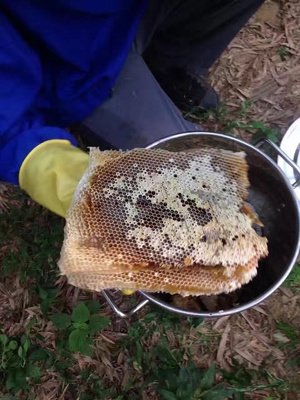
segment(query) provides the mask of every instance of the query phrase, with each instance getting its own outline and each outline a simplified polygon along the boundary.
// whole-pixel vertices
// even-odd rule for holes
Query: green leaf
[[[170,392],[170,391],[163,389],[159,389],[158,391],[162,398],[162,400],[178,400],[174,393]]]
[[[287,323],[283,322],[277,322],[276,325],[279,330],[287,336],[287,338],[291,340],[292,341],[296,341],[299,339],[299,335],[297,329],[293,326]]]
[[[0,343],[4,344],[2,345],[5,346],[7,344],[9,339],[8,338],[5,334],[1,334],[0,337]]]
[[[19,357],[23,359],[24,354],[24,350],[23,350],[22,346],[19,346],[18,351],[17,353]]]
[[[60,329],[58,330],[63,330],[68,328],[70,326],[71,322],[71,317],[67,314],[63,313],[59,313],[51,316],[50,319],[52,321],[56,328]]]
[[[90,301],[86,303],[87,306],[90,312],[90,314],[94,314],[99,312],[100,310],[100,305],[98,301]]]
[[[144,322],[148,323],[154,320],[155,320],[155,319],[157,315],[155,312],[151,312],[151,313],[146,314],[144,318],[143,319]]]
[[[36,380],[40,379],[41,373],[41,371],[39,367],[33,364],[29,364],[26,369],[26,374],[27,376]]]
[[[8,390],[12,390],[17,391],[23,389],[25,389],[27,386],[25,370],[26,369],[20,368],[16,369],[9,370],[8,375],[6,382],[6,387]]]
[[[30,360],[33,361],[45,361],[49,358],[49,354],[46,350],[42,349],[39,349],[35,351],[30,355]]]
[[[92,355],[92,351],[91,342],[88,338],[88,332],[85,330],[75,329],[70,333],[69,338],[69,347],[71,351],[75,352],[79,352],[86,355],[90,356]]]
[[[83,345],[80,351],[83,354],[87,356],[92,357],[93,353],[93,351],[92,344],[90,340],[86,341],[88,342],[83,343]]]
[[[201,399],[206,400],[226,400],[231,397],[234,393],[234,390],[225,388],[222,384],[218,384],[220,385],[217,385],[211,389],[202,394],[202,395]]]
[[[196,328],[203,324],[204,318],[199,318],[189,317],[188,320],[190,324],[190,325],[192,328]]]
[[[93,315],[90,317],[89,326],[89,333],[92,335],[97,332],[104,329],[105,328],[110,324],[110,320],[109,318],[104,316]]]
[[[79,303],[74,309],[71,316],[72,321],[77,322],[82,322],[80,323],[86,322],[89,320],[90,314],[89,310],[85,304],[83,303]]]
[[[299,286],[300,288],[300,263],[296,264],[290,274],[287,278],[285,282],[285,286],[286,285],[289,287],[295,287]]]
[[[214,362],[213,362],[209,368],[205,373],[200,383],[200,386],[203,390],[207,390],[211,388],[214,384],[216,372],[216,366]]]
[[[250,124],[252,128],[257,129],[264,131],[265,131],[266,127],[266,126],[262,121],[258,121],[254,120],[255,121],[251,121]]]
[[[47,314],[48,310],[49,312],[50,307],[53,302],[53,299],[51,298],[47,298],[43,300],[42,300],[40,304],[41,312],[42,310],[43,314]]]
[[[86,331],[77,329],[76,329],[72,331],[69,336],[69,346],[70,350],[76,352],[81,350],[83,341],[84,342],[86,342],[87,338],[88,335]]]
[[[45,290],[41,287],[39,287],[38,290],[40,299],[44,300],[47,299],[48,295],[47,291]]]
[[[76,329],[88,330],[89,328],[87,323],[75,322],[74,321],[73,326]]]
[[[244,393],[238,392],[235,391],[234,394],[234,400],[244,400],[245,396],[244,397]],[[265,400],[267,400],[266,398]]]
[[[18,347],[18,342],[15,340],[11,340],[8,345],[8,348],[11,350],[16,350]]]
[[[22,336],[21,341],[24,352],[24,357],[25,355],[28,351],[30,346],[30,342],[28,338],[26,336]]]

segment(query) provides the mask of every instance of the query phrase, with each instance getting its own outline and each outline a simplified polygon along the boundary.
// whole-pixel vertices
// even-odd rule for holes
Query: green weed
[[[195,366],[190,357],[181,347],[171,348],[166,336],[164,327],[170,328],[170,321],[162,325],[156,323],[161,320],[153,313],[133,325],[128,332],[128,337],[123,340],[121,344],[128,352],[129,356],[128,361],[135,373],[135,379],[131,382],[131,386],[135,387],[139,386],[143,389],[150,386],[156,388],[162,400],[174,400],[221,399],[226,399],[234,392],[232,388],[227,388],[226,386],[215,381],[216,371],[216,367],[214,364],[206,371],[201,370]],[[147,350],[145,345],[156,331],[159,325],[161,332],[159,341]],[[138,399],[141,392],[134,391]],[[141,378],[143,383],[140,383]]]
[[[220,400],[227,399],[234,394],[234,390],[231,388],[227,388],[223,383],[216,383],[216,365],[213,363],[208,370],[204,371],[197,368],[191,363],[186,368],[167,368],[160,370],[157,376],[158,383],[157,390],[163,400],[187,400],[185,399],[196,400],[200,399],[207,400]]]
[[[214,110],[204,112],[198,108],[194,108],[185,116],[198,121],[200,122],[198,123],[212,121],[216,123],[220,126],[220,130],[225,133],[231,133],[237,129],[252,135],[253,143],[262,138],[269,139],[276,143],[278,143],[280,139],[280,131],[277,129],[269,126],[261,121],[250,119],[248,115],[252,105],[251,100],[245,100],[238,109],[234,111],[230,111],[226,105],[227,104],[220,104],[219,107]]]
[[[266,371],[262,369],[258,370],[245,369],[242,365],[235,365],[237,366],[230,371],[223,370],[222,373],[223,377],[227,382],[234,390],[234,400],[244,400],[246,395],[252,393],[268,390],[270,393],[274,390],[276,392],[283,393],[287,390],[288,386],[287,382],[276,377]],[[258,381],[264,381],[264,383],[257,384]]]
[[[286,46],[280,46],[277,51],[277,53],[280,57],[282,61],[286,61],[288,59],[293,55],[289,48]]]
[[[38,293],[40,301],[40,306],[43,313],[46,314],[49,310],[52,305],[54,305],[58,291],[58,289],[53,287],[48,288],[38,287]]]
[[[288,277],[285,282],[285,285],[291,288],[300,288],[300,265],[298,262],[294,267],[292,271]]]
[[[288,366],[291,368],[298,368],[300,365],[300,335],[298,329],[290,324],[283,322],[277,322],[276,325],[277,328],[283,335],[284,340],[279,342],[278,346],[283,349],[286,349],[289,353]]]
[[[142,392],[136,388],[140,386],[142,391],[149,386],[155,388],[162,400],[196,400],[225,399],[244,400],[249,393],[267,391],[276,395],[284,395],[288,389],[293,385],[262,370],[248,370],[239,365],[230,372],[226,371],[217,371],[214,363],[208,370],[202,370],[196,367],[191,358],[181,347],[171,348],[162,328],[158,343],[147,349],[147,344],[155,332],[156,318],[154,313],[147,318],[132,325],[128,332],[128,336],[122,344],[128,352],[128,362],[134,372],[131,386],[130,399],[140,398]],[[281,326],[290,337],[296,340],[295,332],[285,325]],[[126,394],[122,390],[122,394],[127,399]]]
[[[296,328],[289,324],[284,322],[277,322],[276,325],[277,329],[279,329],[292,343],[296,342],[300,339],[299,334],[299,333]]]
[[[149,313],[144,317],[143,322],[147,324],[148,323],[152,321],[155,324],[160,327],[165,331],[171,330],[174,332],[178,332],[176,331],[180,330],[181,324],[182,319],[180,315],[175,313],[170,313],[169,311],[165,310],[160,307],[155,307],[155,312]]]
[[[253,135],[253,141],[255,142],[261,138],[265,138],[270,140],[278,144],[280,140],[280,132],[278,129],[272,128],[268,126],[264,123],[260,121],[252,121],[247,124],[246,124],[241,128],[246,130],[247,131],[254,132]]]
[[[63,341],[63,345],[72,352],[78,352],[91,357],[93,353],[92,344],[92,336],[96,333],[102,330],[108,326],[110,322],[109,318],[92,313],[90,311],[87,305],[83,303],[79,303],[73,310],[71,315],[64,313],[58,313],[51,316],[50,319],[56,327],[58,329],[62,332],[63,339],[67,338],[67,342]],[[93,304],[93,311],[95,310],[95,306]]]
[[[20,390],[25,390],[29,388],[29,381],[38,382],[41,375],[41,368],[34,362],[38,360],[31,356],[34,355],[30,341],[28,337],[24,335],[20,338],[11,338],[3,333],[0,336],[0,373],[1,371],[0,379],[8,391],[17,392]]]

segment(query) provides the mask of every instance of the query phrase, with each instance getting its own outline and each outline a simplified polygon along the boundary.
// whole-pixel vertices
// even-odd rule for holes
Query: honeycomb
[[[162,150],[135,149],[127,152],[115,151],[101,151],[91,148],[89,166],[78,186],[66,219],[65,234],[59,265],[62,274],[66,275],[75,286],[93,290],[108,288],[126,288],[168,292],[188,295],[197,293],[214,294],[234,290],[250,280],[256,273],[258,260],[268,254],[267,239],[258,235],[252,227],[253,222],[260,222],[255,212],[245,206],[249,183],[247,175],[248,171],[245,154],[210,148],[204,148],[188,153],[181,152],[175,153]]]
[[[239,288],[244,284],[249,282],[257,273],[257,259],[253,259],[247,265],[234,268],[230,268],[230,273],[224,267],[190,267],[187,269],[167,269],[163,268],[151,269],[138,272],[126,272],[107,275],[99,272],[87,273],[85,272],[71,273],[68,276],[69,283],[84,289],[99,291],[108,288],[113,288],[123,290],[141,290],[151,292],[164,292],[172,294],[178,294],[182,296],[198,296],[225,293],[229,293]]]

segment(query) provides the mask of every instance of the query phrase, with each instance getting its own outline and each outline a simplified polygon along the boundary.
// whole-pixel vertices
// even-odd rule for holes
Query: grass
[[[184,116],[187,118],[197,122],[208,130],[213,127],[212,131],[216,131],[231,134],[235,136],[242,136],[246,134],[251,137],[253,143],[262,138],[267,138],[278,144],[280,139],[280,131],[276,127],[272,127],[261,121],[250,118],[250,113],[252,105],[251,101],[247,100],[234,110],[230,109],[226,104],[221,103],[217,109],[203,112],[203,110],[196,107],[192,109]],[[217,131],[215,128],[217,125]]]
[[[108,399],[119,400],[151,399],[174,400],[246,399],[254,393],[267,394],[265,398],[274,399],[284,398],[293,390],[296,383],[284,380],[261,368],[253,370],[239,364],[233,365],[230,370],[224,370],[214,361],[207,361],[206,366],[200,365],[192,346],[199,346],[207,352],[215,351],[222,334],[214,331],[201,319],[183,318],[154,307],[138,321],[133,321],[111,339],[110,334],[114,331],[113,320],[89,294],[82,293],[73,305],[67,297],[68,286],[57,284],[58,272],[56,264],[63,235],[63,221],[32,203],[28,205],[28,199],[17,191],[12,200],[14,205],[7,214],[1,214],[0,255],[2,272],[0,281],[2,290],[7,289],[11,295],[2,299],[0,321],[0,399],[36,399],[44,389],[46,398],[69,398],[81,400]],[[295,326],[278,320],[276,328],[286,340],[278,345],[290,358],[291,369],[299,365],[299,336]],[[287,286],[293,290],[299,286],[299,265],[287,281]],[[51,381],[54,389],[47,391]],[[18,332],[13,329],[20,325]],[[31,317],[24,318],[25,313]],[[15,303],[12,308],[9,302]]]
[[[63,237],[63,221],[59,218],[49,213],[41,207],[37,206],[27,206],[28,199],[22,196],[22,194],[16,191],[12,200],[16,202],[17,206],[13,208],[13,212],[7,213],[1,215],[1,229],[0,233],[1,253],[0,252],[2,273],[5,278],[17,273],[22,282],[28,282],[32,278],[39,287],[46,286],[53,286],[57,277],[57,271],[56,260],[58,256]]]
[[[300,287],[300,265],[298,262],[294,267],[291,273],[288,277],[286,281],[286,284],[287,286],[296,290],[297,288],[299,291]]]
[[[291,51],[289,47],[285,46],[280,46],[277,51],[277,52],[280,57],[282,61],[285,61],[291,57],[292,57],[293,53]]]

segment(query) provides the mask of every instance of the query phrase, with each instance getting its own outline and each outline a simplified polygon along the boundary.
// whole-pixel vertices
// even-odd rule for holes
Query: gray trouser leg
[[[192,123],[185,120],[177,108],[166,94],[162,90],[145,63],[141,56],[135,52],[131,52],[123,68],[115,86],[112,97],[106,101],[91,114],[83,123],[94,136],[92,144],[96,144],[96,137],[98,137],[100,147],[103,140],[107,143],[106,147],[110,147],[124,149],[128,149],[140,146],[145,146],[163,137],[173,134],[186,131],[199,129],[199,127]]]
[[[141,24],[131,52],[114,88],[113,96],[96,109],[82,124],[83,130],[88,142],[95,145],[127,149],[138,146],[144,146],[162,137],[183,131],[200,129],[196,125],[184,120],[180,112],[158,84],[141,56],[143,54],[150,66],[154,58],[160,67],[177,66],[185,67],[194,73],[205,73],[235,35],[264,0],[149,0],[148,8]]]
[[[149,0],[148,8],[139,32],[140,39],[138,49],[144,52],[143,56],[148,64],[156,69],[163,70],[170,67],[181,67],[197,75],[206,74],[208,70],[221,54],[230,42],[265,0]]]
[[[88,144],[96,145],[107,148],[130,149],[138,146],[143,147],[159,139],[179,132],[199,130],[199,126],[185,120],[176,106],[161,88],[144,61],[141,55],[151,40],[157,28],[166,17],[170,9],[169,2],[150,0],[147,12],[141,24],[131,51],[114,87],[112,97],[102,104],[81,124],[81,128]],[[174,0],[175,4],[179,0]]]

